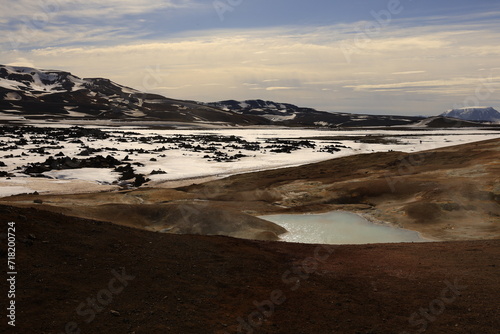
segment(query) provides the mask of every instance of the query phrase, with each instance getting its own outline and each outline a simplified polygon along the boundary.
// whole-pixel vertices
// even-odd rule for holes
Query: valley
[[[459,109],[433,117],[355,114],[320,111],[291,104],[260,100],[201,102],[174,99],[133,89],[102,78],[82,79],[68,72],[0,65],[0,218],[3,224],[16,225],[16,257],[23,271],[16,286],[19,333],[87,332],[92,333],[394,333],[405,334],[426,331],[434,333],[496,333],[499,326],[497,296],[500,260],[500,129],[494,108]],[[8,235],[0,232],[1,246]],[[123,283],[118,291],[110,282]],[[289,223],[304,218],[298,226]],[[9,254],[2,247],[0,257]]]

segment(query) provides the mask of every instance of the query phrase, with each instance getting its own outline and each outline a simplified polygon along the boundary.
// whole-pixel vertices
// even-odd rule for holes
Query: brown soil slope
[[[273,223],[236,210],[225,208],[221,210],[209,203],[191,202],[180,200],[175,203],[151,203],[140,200],[140,196],[135,195],[129,196],[129,192],[123,192],[56,196],[42,196],[24,195],[11,197],[5,200],[22,207],[38,206],[38,208],[80,218],[96,219],[121,225],[143,229],[150,231],[166,233],[207,235],[221,235],[256,240],[278,240],[280,234],[285,233],[285,229]],[[165,190],[159,193],[166,194]]]
[[[5,315],[0,326],[0,333],[77,333],[77,328],[83,333],[153,334],[158,333],[188,334],[193,333],[360,333],[366,334],[419,333],[426,329],[426,333],[473,333],[496,334],[500,325],[498,296],[500,285],[500,240],[410,244],[372,245],[329,247],[243,240],[230,238],[164,234],[74,218],[38,210],[0,206],[0,219],[5,233],[8,220],[16,222],[17,245],[16,328],[7,329]],[[5,234],[2,234],[1,258],[6,261]],[[5,294],[7,287],[3,278],[0,288]],[[6,308],[6,300],[2,300],[3,315]]]
[[[474,143],[409,154],[398,152],[373,153],[340,158],[303,166],[236,175],[223,179],[175,189],[145,188],[128,191],[58,196],[54,195],[45,196],[23,195],[2,199],[5,204],[20,206],[33,206],[78,217],[108,221],[118,224],[142,228],[182,233],[217,234],[260,239],[275,239],[280,230],[273,224],[269,225],[248,215],[283,213],[317,212],[333,210],[348,210],[361,213],[371,219],[383,221],[422,232],[425,236],[439,240],[467,240],[500,238],[500,139]],[[166,217],[175,217],[169,221],[158,218],[158,213]]]
[[[304,166],[238,175],[224,179],[179,189],[203,199],[220,201],[258,213],[326,211],[336,209],[346,209],[365,213],[375,219],[390,222],[397,225],[422,232],[426,235],[440,240],[484,239],[500,237],[500,139],[480,142],[409,154],[398,152],[377,153],[352,156]]]

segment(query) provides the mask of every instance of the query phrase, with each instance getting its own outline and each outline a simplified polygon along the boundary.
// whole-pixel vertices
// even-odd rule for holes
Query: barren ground
[[[16,286],[17,327],[15,333],[241,333],[399,333],[474,333],[496,334],[500,325],[498,296],[500,288],[499,139],[414,154],[393,152],[353,156],[300,167],[245,174],[176,189],[146,188],[128,191],[58,196],[22,195],[1,199],[0,218],[4,227],[8,221],[16,222],[18,279]],[[252,216],[269,213],[321,212],[342,208],[422,232],[427,236],[443,240],[463,240],[430,243],[324,246],[238,239],[220,236],[182,235],[150,232],[157,231],[204,234],[225,234],[247,238],[276,239],[280,230]],[[0,256],[6,260],[5,232],[1,232],[2,246]],[[7,291],[6,280],[2,280],[1,289]],[[0,328],[7,327],[5,318]]]
[[[356,155],[298,167],[278,169],[237,175],[223,179],[171,189],[162,187],[113,192],[67,195],[20,195],[2,199],[2,203],[24,207],[34,206],[44,209],[84,218],[108,221],[122,225],[143,228],[148,230],[200,234],[217,234],[267,240],[277,239],[280,230],[253,216],[266,214],[287,213],[322,212],[339,209],[357,212],[374,221],[381,221],[421,232],[426,237],[437,240],[476,240],[500,238],[500,139],[486,141],[415,153],[390,152]]]
[[[365,334],[412,333],[471,333],[497,334],[500,326],[498,298],[500,275],[500,240],[447,242],[416,244],[390,244],[347,246],[320,246],[244,240],[217,236],[212,237],[155,233],[38,210],[0,206],[2,226],[9,221],[16,221],[18,275],[16,299],[16,328],[4,332],[42,334],[72,332],[78,328],[83,333],[177,333],[361,333]],[[6,261],[5,244],[2,240],[1,257]],[[7,328],[5,317],[0,326],[2,333]],[[1,291],[7,291],[5,278],[0,285]],[[89,303],[95,302],[94,312]],[[123,279],[116,281],[115,273]],[[6,309],[5,298],[1,308]]]

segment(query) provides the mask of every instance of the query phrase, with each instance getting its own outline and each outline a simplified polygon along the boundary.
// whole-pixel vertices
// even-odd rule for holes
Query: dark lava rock
[[[65,157],[55,158],[51,156],[47,158],[45,162],[39,163],[34,163],[27,166],[24,172],[26,174],[40,174],[52,170],[74,169],[81,168],[112,168],[117,166],[121,164],[121,162],[113,157],[109,155],[106,157],[99,155],[98,156],[84,159],[73,158]]]
[[[144,175],[140,174],[138,175],[137,175],[133,184],[135,187],[139,187],[145,183],[151,180],[146,178],[145,179]]]
[[[122,175],[120,178],[120,180],[128,180],[134,178],[136,174],[135,175],[135,171],[133,168],[130,164],[128,164],[124,166],[120,166],[115,168],[115,172],[118,172],[122,174]]]
[[[161,170],[154,170],[149,174],[152,175],[166,174],[168,173],[164,171],[160,169]]]
[[[88,147],[84,149],[79,153],[77,154],[80,156],[89,156],[95,153],[102,152],[102,149],[96,149]]]

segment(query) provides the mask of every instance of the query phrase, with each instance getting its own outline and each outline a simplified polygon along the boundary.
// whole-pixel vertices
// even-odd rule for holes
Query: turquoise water
[[[418,232],[382,225],[372,223],[360,216],[353,213],[338,211],[319,214],[285,215],[272,215],[258,217],[272,222],[285,228],[288,232],[284,234],[280,235],[281,240],[288,242],[323,244],[358,244],[381,243],[418,242],[430,241],[421,237]]]

